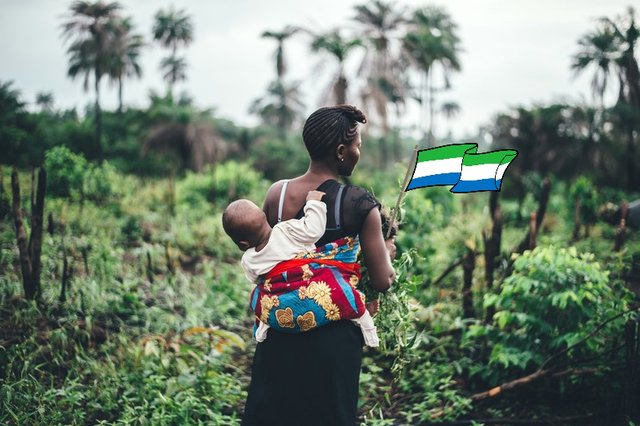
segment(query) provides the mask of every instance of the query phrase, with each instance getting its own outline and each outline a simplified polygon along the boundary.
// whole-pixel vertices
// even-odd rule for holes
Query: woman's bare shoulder
[[[283,179],[278,181],[277,181],[272,184],[267,191],[263,205],[263,210],[267,213],[267,208],[271,205],[273,201],[278,199],[280,195],[281,190],[284,183],[288,179]]]

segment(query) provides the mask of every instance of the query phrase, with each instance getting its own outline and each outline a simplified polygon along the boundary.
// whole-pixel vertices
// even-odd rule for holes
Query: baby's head
[[[229,204],[223,213],[222,219],[223,227],[225,231],[242,251],[255,247],[265,238],[267,238],[271,229],[267,221],[265,213],[255,204],[249,200],[245,199],[240,199]]]

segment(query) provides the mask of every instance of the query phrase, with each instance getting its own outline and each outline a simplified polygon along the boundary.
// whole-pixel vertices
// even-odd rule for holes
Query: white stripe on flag
[[[417,163],[413,179],[432,175],[450,173],[461,173],[462,157],[445,159],[425,161]]]
[[[507,163],[503,164],[499,166],[497,170],[496,177],[497,180],[501,180],[507,168],[510,164],[511,160]]]
[[[498,163],[494,163],[492,164],[485,164],[469,166],[463,166],[460,181],[471,181],[487,179],[496,179],[496,169],[498,169]],[[506,165],[502,170],[502,175],[506,169]]]

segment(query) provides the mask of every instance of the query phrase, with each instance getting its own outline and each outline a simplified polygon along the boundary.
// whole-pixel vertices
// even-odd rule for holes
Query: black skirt
[[[242,425],[247,426],[352,426],[356,425],[359,379],[364,341],[360,330],[352,321],[342,320],[303,333],[287,334],[269,328],[266,340],[257,345],[253,361],[252,374]]]

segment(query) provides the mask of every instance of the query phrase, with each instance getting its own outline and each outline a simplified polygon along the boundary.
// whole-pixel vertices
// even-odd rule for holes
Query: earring
[[[343,162],[344,160],[344,158],[340,158],[340,161]]]

